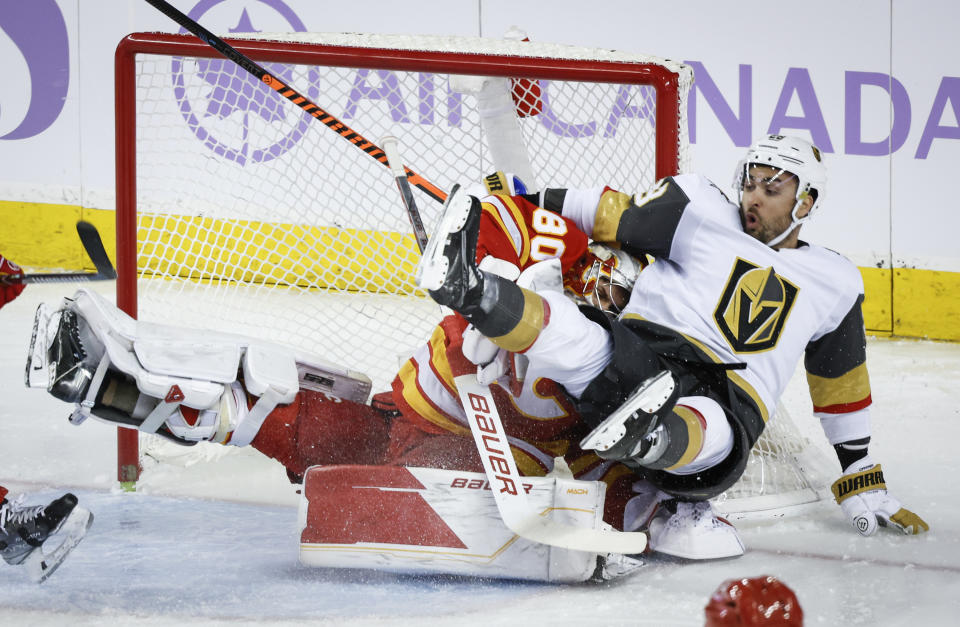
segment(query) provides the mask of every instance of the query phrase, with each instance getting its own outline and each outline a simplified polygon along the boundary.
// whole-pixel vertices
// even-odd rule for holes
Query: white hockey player
[[[628,304],[615,321],[578,310],[569,300],[550,292],[534,293],[476,267],[473,258],[481,203],[464,193],[449,198],[437,232],[418,269],[418,281],[438,303],[452,307],[498,346],[521,353],[578,400],[579,411],[594,429],[580,444],[605,458],[624,461],[677,500],[673,509],[651,523],[651,548],[686,557],[724,557],[744,551],[735,533],[714,515],[707,500],[731,486],[742,473],[751,447],[758,438],[800,358],[804,357],[814,410],[844,469],[833,489],[838,502],[857,530],[868,536],[881,524],[912,535],[927,530],[927,524],[887,492],[881,469],[868,454],[870,391],[865,362],[865,336],[861,310],[864,288],[857,268],[837,253],[799,240],[800,225],[809,220],[824,197],[826,174],[818,148],[799,138],[771,135],[756,141],[735,171],[740,204],[731,203],[713,183],[699,175],[668,176],[647,193],[635,197],[606,188],[542,191],[538,204],[572,220],[595,241],[617,243],[634,256],[648,254],[658,259],[637,279]],[[697,399],[694,404],[677,405],[680,397]]]

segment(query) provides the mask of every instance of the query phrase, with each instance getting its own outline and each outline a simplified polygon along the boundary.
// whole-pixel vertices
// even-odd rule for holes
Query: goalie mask
[[[765,243],[772,247],[777,245],[799,226],[810,219],[822,201],[825,192],[827,176],[819,149],[811,143],[796,137],[777,135],[769,135],[758,140],[748,149],[747,153],[737,166],[735,173],[733,186],[738,195],[738,205],[742,200],[742,194],[744,183],[752,165],[767,166],[776,169],[777,173],[768,180],[776,179],[783,171],[792,175],[798,180],[795,203],[791,212],[791,223],[786,230]],[[813,202],[807,214],[801,217],[797,213],[807,196],[812,196]]]
[[[628,301],[633,287],[642,269],[648,264],[623,251],[603,244],[593,243],[589,245],[587,254],[569,269],[564,278],[564,289],[576,302],[600,309],[605,312],[616,315],[620,313]]]

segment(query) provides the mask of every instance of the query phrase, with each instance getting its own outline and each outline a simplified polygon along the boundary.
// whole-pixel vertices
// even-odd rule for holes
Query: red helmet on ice
[[[716,589],[705,608],[706,620],[705,627],[749,627],[756,626],[775,627],[803,627],[803,611],[794,592],[785,584],[770,575],[759,577],[727,580]]]
[[[564,288],[577,302],[601,309],[609,313],[618,314],[629,299],[633,286],[642,270],[647,264],[646,260],[640,260],[621,250],[600,243],[593,243],[589,245],[587,254],[575,263],[564,276]]]

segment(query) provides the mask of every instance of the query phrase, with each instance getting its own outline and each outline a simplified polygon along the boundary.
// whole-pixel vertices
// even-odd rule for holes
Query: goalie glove
[[[928,524],[913,512],[904,508],[900,502],[887,491],[881,467],[867,457],[846,468],[843,474],[832,486],[832,491],[837,502],[861,535],[869,536],[876,532],[878,526],[890,526],[906,534],[915,535],[929,530]]]

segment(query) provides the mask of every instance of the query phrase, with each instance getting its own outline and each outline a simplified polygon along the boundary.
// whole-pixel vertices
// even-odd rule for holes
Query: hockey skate
[[[669,371],[664,371],[642,383],[623,403],[580,442],[581,449],[596,451],[599,456],[605,459],[631,461],[642,466],[659,458],[667,448],[669,441],[660,421],[660,413],[673,407],[679,393],[674,379]]]
[[[77,505],[77,498],[68,492],[46,506],[25,506],[21,504],[22,497],[14,502],[5,500],[0,507],[0,552],[7,563],[14,565],[25,564],[32,579],[41,583],[54,572],[85,535],[93,519],[92,513]],[[50,536],[59,536],[63,539],[55,548],[45,551]]]
[[[476,263],[476,253],[482,209],[479,200],[467,194],[459,186],[455,186],[448,197],[435,232],[424,251],[416,272],[416,284],[428,290],[435,302],[462,313],[464,308],[479,302],[483,287],[483,277]]]
[[[649,524],[650,547],[652,551],[683,558],[699,560],[738,557],[744,553],[744,546],[735,527],[731,523],[715,514],[709,501],[687,502],[671,500],[660,504],[660,508]]]

